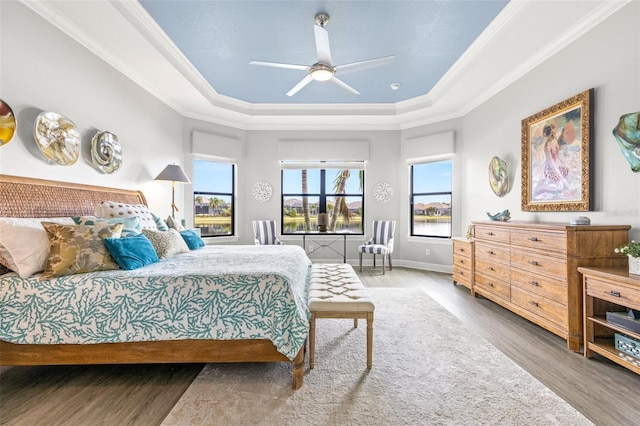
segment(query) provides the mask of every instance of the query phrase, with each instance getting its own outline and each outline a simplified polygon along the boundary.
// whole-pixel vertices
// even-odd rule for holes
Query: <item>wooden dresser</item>
[[[466,238],[452,238],[453,246],[453,280],[454,284],[460,284],[468,288],[474,294],[473,290],[474,274],[474,241]]]
[[[570,350],[579,351],[583,335],[583,325],[582,278],[576,269],[580,266],[614,266],[627,264],[626,256],[615,254],[614,248],[627,242],[630,226],[602,226],[594,225],[574,226],[556,223],[512,222],[487,222],[474,222],[474,272],[473,293],[482,295],[534,323],[566,339]]]

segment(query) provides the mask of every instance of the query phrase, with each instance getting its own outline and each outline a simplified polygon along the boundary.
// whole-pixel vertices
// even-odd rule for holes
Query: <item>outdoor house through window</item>
[[[194,163],[194,226],[200,228],[202,237],[230,236],[235,234],[235,228],[233,208],[235,185],[235,165],[231,163],[196,159]]]
[[[410,167],[411,179],[410,210],[411,214],[410,235],[427,237],[450,238],[452,230],[451,216],[452,212],[452,159],[447,159],[413,164]]]
[[[364,200],[364,162],[289,162],[283,161],[281,165],[282,201],[282,233],[287,234],[318,230],[318,214],[327,212],[328,218],[327,231],[348,231],[359,234],[363,234]]]

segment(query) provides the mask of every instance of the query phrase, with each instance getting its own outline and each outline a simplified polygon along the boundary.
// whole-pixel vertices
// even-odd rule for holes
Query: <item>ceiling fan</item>
[[[345,64],[334,66],[332,63],[328,35],[328,31],[324,28],[329,20],[329,16],[324,13],[320,13],[315,16],[315,23],[314,27],[316,48],[317,52],[317,62],[309,66],[303,65],[258,61],[252,61],[248,64],[263,66],[307,71],[307,75],[290,90],[286,94],[291,97],[312,81],[327,81],[358,96],[358,91],[341,80],[336,75],[337,73],[344,74],[380,66],[390,63],[396,56],[389,56]]]

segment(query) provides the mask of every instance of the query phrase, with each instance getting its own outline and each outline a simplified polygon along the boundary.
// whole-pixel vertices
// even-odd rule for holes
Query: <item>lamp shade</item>
[[[180,166],[175,164],[170,164],[165,167],[165,169],[154,179],[157,180],[171,181],[175,182],[190,183],[190,181]]]

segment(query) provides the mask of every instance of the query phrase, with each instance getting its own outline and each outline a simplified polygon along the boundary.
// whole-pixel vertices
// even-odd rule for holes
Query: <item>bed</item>
[[[132,305],[136,303],[152,306],[156,298],[165,297],[162,320],[150,318],[137,321],[134,326],[119,327],[119,318],[110,318],[115,324],[106,325],[102,318],[102,336],[79,325],[70,330],[50,327],[38,336],[27,339],[17,331],[19,322],[9,328],[6,315],[0,342],[0,365],[124,364],[157,363],[288,362],[292,364],[294,390],[302,386],[308,318],[306,295],[310,262],[301,248],[292,246],[280,251],[283,247],[237,246],[208,246],[202,249],[170,257],[135,271],[112,270],[73,275],[42,282],[35,278],[22,279],[13,272],[0,277],[0,300],[11,300],[6,291],[35,292],[42,284],[51,282],[76,294],[95,291],[101,287],[118,289],[121,299]],[[143,193],[136,191],[4,175],[0,175],[0,217],[36,218],[93,215],[97,204],[107,200],[130,204],[147,204]],[[273,296],[273,300],[262,305],[273,307],[273,313],[248,299],[221,298],[222,290],[234,292],[233,287],[247,293]],[[36,296],[50,304],[59,303],[61,311],[72,309],[80,297],[59,298],[48,284],[48,294]],[[197,309],[198,313],[181,322],[172,322],[166,306],[174,306],[177,299],[192,313]],[[245,314],[243,319],[226,320],[228,315],[207,316],[207,310],[226,310],[230,307]],[[279,264],[265,269],[262,262],[255,262],[256,257],[263,259],[280,259]],[[151,286],[160,289],[154,296],[140,296],[140,288]],[[206,325],[212,318],[225,324],[214,331]],[[278,317],[278,325],[269,322],[274,315]],[[259,327],[264,323],[270,323],[266,330]],[[197,290],[189,290],[191,284],[198,285]],[[9,312],[10,307],[5,303],[2,308]],[[87,318],[86,323],[96,322]]]

